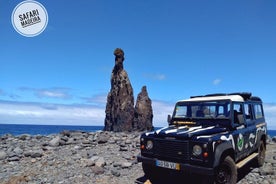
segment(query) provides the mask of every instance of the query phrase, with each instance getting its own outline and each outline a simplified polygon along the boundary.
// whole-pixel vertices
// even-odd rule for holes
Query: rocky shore
[[[15,184],[19,183],[38,184],[69,184],[82,183],[119,184],[128,184],[137,182],[144,183],[151,183],[144,176],[142,169],[141,163],[137,163],[136,156],[140,153],[139,146],[140,132],[124,133],[104,132],[104,131],[88,133],[89,132],[69,131],[64,131],[58,134],[45,136],[39,135],[33,136],[25,134],[20,136],[4,135],[0,137],[0,184]],[[253,184],[257,183],[268,184],[276,183],[276,147],[275,138],[268,138],[265,166],[258,168],[250,167],[250,165],[238,171],[240,174],[238,184],[242,184],[249,183]]]

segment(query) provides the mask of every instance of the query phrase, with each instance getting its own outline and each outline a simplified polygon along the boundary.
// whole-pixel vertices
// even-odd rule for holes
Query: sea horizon
[[[54,125],[34,124],[0,124],[0,136],[2,136],[6,134],[10,134],[16,136],[24,134],[37,135],[46,135],[57,134],[61,132],[66,130],[71,131],[75,131],[94,132],[103,130],[104,126],[105,125]],[[276,135],[276,130],[272,129],[268,129],[268,135],[272,137]],[[158,129],[163,127],[155,127],[155,129]]]

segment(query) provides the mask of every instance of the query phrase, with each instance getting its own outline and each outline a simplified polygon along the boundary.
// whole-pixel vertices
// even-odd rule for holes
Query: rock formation
[[[138,94],[136,103],[135,107],[134,124],[135,127],[134,128],[138,130],[152,130],[153,128],[152,122],[153,116],[153,112],[152,107],[151,100],[148,95],[146,87],[147,86],[143,86],[141,92]]]
[[[118,48],[114,50],[115,60],[115,65],[112,72],[111,79],[111,89],[108,95],[105,113],[106,113],[104,131],[113,131],[118,132],[125,131],[146,130],[150,130],[153,128],[152,123],[153,114],[152,112],[151,101],[149,97],[145,86],[143,87],[141,92],[138,96],[136,105],[134,110],[134,99],[132,86],[128,77],[127,73],[123,67],[124,57],[124,53],[122,49]]]
[[[124,53],[122,49],[117,48],[114,52],[115,58],[115,65],[112,72],[111,79],[111,89],[108,95],[107,99],[105,124],[104,130],[109,131],[113,131],[117,132],[122,131],[132,131],[133,127],[134,109],[134,103],[133,90],[127,72],[124,70],[123,65],[124,57]]]

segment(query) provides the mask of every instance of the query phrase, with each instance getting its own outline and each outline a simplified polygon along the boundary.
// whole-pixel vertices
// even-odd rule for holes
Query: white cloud
[[[0,123],[28,124],[49,124],[72,125],[103,125],[104,123],[105,113],[103,108],[93,106],[85,105],[71,105],[49,104],[32,103],[12,102],[0,102]]]
[[[275,104],[269,103],[265,103],[264,106],[264,111],[267,124],[269,130],[270,129],[276,130],[276,123],[275,125],[276,119],[276,104],[274,103]]]
[[[41,97],[45,97],[60,98],[64,98],[68,95],[66,93],[58,91],[56,91],[42,90],[38,92],[38,95]]]
[[[220,79],[216,79],[213,81],[213,85],[218,85],[223,81]]]
[[[158,127],[163,127],[167,125],[167,118],[168,114],[172,114],[174,107],[174,103],[172,103],[161,101],[154,101],[153,99],[152,103],[153,113],[154,114],[153,119],[153,126]]]
[[[167,79],[165,78],[167,77],[163,74],[144,74],[143,76],[146,78],[148,78],[152,80],[159,80],[159,81]]]
[[[70,91],[72,89],[68,88],[59,87],[45,88],[37,88],[21,87],[20,90],[23,91],[30,91],[34,93],[34,95],[40,98],[54,98],[63,99],[67,99],[71,98]]]
[[[85,102],[90,104],[102,106],[105,106],[107,101],[107,94],[98,94],[100,95],[95,95],[91,97],[82,97],[83,100],[85,100]]]
[[[50,104],[32,103],[14,102],[0,101],[0,123],[27,124],[38,124],[61,125],[79,125],[104,126],[105,112],[105,107],[102,105],[97,106],[93,105],[72,105]],[[153,118],[153,127],[163,127],[167,125],[167,115],[172,114],[174,107],[174,103],[162,101],[154,100],[153,99],[152,104],[154,117]],[[264,108],[266,119],[267,124],[268,122],[268,129],[272,129],[276,130],[276,104],[269,104],[264,104]]]

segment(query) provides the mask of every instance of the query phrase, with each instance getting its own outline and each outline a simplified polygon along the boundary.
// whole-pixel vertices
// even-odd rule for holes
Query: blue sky
[[[188,98],[192,95],[198,95],[211,93],[249,91],[263,99],[267,121],[270,128],[276,129],[276,88],[275,84],[276,40],[276,1],[272,0],[264,1],[250,0],[246,1],[214,0],[178,0],[164,1],[160,0],[118,1],[105,0],[53,1],[40,0],[47,10],[49,18],[48,25],[42,34],[35,37],[25,37],[17,33],[14,29],[11,22],[11,14],[16,5],[22,1],[10,1],[0,0],[0,123],[61,124],[104,125],[106,96],[110,89],[110,77],[114,62],[113,50],[118,47],[123,49],[125,53],[125,59],[124,66],[130,78],[136,98],[143,85],[147,86],[149,95],[153,102],[154,118],[154,126],[166,126],[166,115],[172,112],[174,104],[177,100]]]

